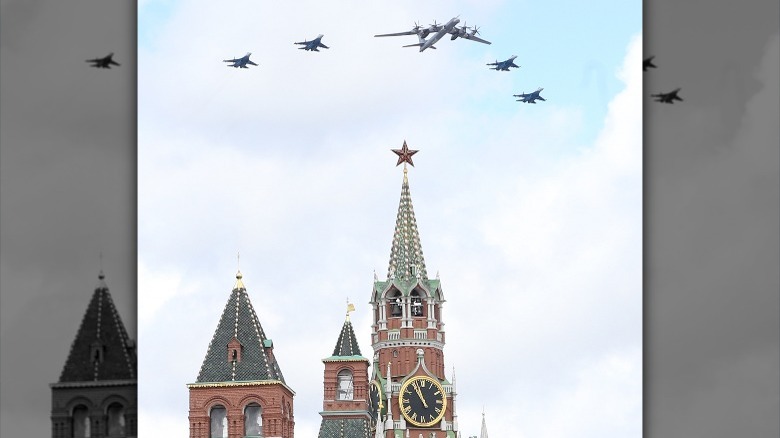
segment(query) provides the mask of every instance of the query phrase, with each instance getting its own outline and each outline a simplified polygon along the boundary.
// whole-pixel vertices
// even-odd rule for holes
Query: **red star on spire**
[[[407,145],[405,139],[401,149],[392,149],[393,152],[399,156],[398,161],[396,167],[402,163],[408,162],[410,165],[414,166],[413,162],[411,157],[419,150],[410,150]]]

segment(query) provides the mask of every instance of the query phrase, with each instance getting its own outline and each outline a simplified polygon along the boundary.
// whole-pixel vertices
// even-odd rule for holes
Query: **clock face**
[[[371,382],[369,392],[370,412],[372,421],[376,421],[378,412],[384,413],[384,407],[382,403],[381,396],[381,389],[378,381],[375,380]]]
[[[414,425],[421,427],[425,427],[433,425],[440,421],[444,415],[446,407],[446,402],[445,391],[439,382],[435,379],[425,376],[417,376],[411,378],[404,383],[401,388],[399,398],[399,404],[402,414],[407,421]]]

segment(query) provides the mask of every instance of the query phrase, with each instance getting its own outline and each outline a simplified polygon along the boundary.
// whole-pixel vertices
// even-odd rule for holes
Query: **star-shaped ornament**
[[[411,157],[419,150],[410,150],[407,145],[405,139],[401,149],[392,149],[393,152],[398,155],[398,159],[397,166],[403,163],[407,162],[411,165],[414,166],[413,162]]]

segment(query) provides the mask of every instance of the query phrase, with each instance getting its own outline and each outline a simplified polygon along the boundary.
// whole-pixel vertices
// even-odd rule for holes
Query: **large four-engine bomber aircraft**
[[[492,43],[476,36],[479,30],[476,26],[470,30],[467,26],[458,27],[457,25],[460,21],[458,17],[454,17],[445,24],[441,26],[435,22],[427,28],[423,28],[417,24],[409,31],[394,33],[374,35],[377,37],[398,36],[409,35],[418,35],[418,43],[402,46],[403,47],[420,47],[419,51],[421,52],[428,48],[437,48],[433,45],[447,34],[451,35],[450,41],[459,38],[476,41],[486,44]],[[426,40],[429,35],[432,36]]]

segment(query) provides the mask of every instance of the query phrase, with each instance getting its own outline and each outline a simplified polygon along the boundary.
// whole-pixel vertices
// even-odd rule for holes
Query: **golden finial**
[[[349,313],[356,310],[353,304],[349,302],[349,301],[348,297],[346,301],[347,305],[346,316],[346,321],[349,321],[350,319]]]

